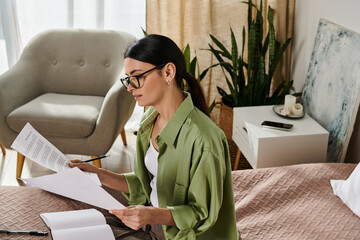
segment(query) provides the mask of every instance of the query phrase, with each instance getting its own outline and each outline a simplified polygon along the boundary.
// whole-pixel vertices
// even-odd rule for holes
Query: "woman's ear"
[[[166,80],[167,83],[171,83],[174,78],[175,80],[176,72],[176,68],[175,64],[174,64],[170,62],[166,64],[164,68]]]

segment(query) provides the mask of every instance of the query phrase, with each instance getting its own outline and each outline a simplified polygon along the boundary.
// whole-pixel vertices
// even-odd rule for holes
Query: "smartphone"
[[[278,122],[269,121],[265,121],[260,125],[264,128],[274,129],[278,130],[289,131],[292,129],[293,125],[291,124],[284,123]]]

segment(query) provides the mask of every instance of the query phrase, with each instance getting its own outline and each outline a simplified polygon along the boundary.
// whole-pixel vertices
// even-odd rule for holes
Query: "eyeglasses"
[[[167,64],[165,63],[164,63],[142,73],[138,75],[129,76],[124,78],[119,79],[126,88],[127,89],[129,85],[130,85],[136,89],[141,87],[143,85],[143,81],[140,81],[143,79],[141,79],[145,74],[149,73],[154,70],[157,69],[164,67]]]

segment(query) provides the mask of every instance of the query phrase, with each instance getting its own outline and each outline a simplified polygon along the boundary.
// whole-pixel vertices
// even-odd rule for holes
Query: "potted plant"
[[[269,30],[263,42],[263,30],[262,1],[259,9],[254,6],[251,0],[248,1],[248,48],[247,63],[244,59],[245,35],[245,27],[243,27],[242,36],[242,51],[240,56],[239,53],[236,38],[231,28],[231,51],[228,51],[224,45],[214,36],[210,34],[211,38],[219,49],[216,49],[209,44],[209,49],[219,62],[209,67],[206,71],[213,67],[220,66],[224,74],[230,93],[227,93],[224,89],[217,87],[219,93],[222,97],[223,103],[230,107],[265,105],[279,104],[284,100],[284,96],[289,94],[293,81],[286,83],[284,80],[271,95],[270,88],[272,79],[277,66],[283,54],[292,38],[287,39],[282,46],[275,38],[275,31],[273,23],[274,11],[269,5],[268,10],[268,18]],[[252,19],[252,8],[256,8],[256,13],[255,20]],[[268,54],[268,60],[265,59]]]
[[[214,55],[218,62],[205,70],[202,74],[206,74],[209,69],[220,66],[224,75],[227,85],[230,91],[229,93],[217,86],[217,89],[222,98],[222,104],[220,107],[219,127],[223,129],[228,139],[232,141],[232,107],[253,106],[279,104],[283,102],[285,95],[289,94],[294,81],[287,82],[283,80],[271,95],[271,85],[273,76],[277,66],[283,54],[290,42],[291,38],[287,39],[282,45],[275,39],[275,30],[273,22],[274,14],[273,10],[269,5],[267,18],[269,30],[264,39],[263,34],[263,19],[262,12],[263,6],[261,0],[260,9],[253,5],[251,0],[248,0],[248,13],[247,56],[244,56],[244,52],[246,36],[245,25],[242,30],[242,50],[240,55],[235,35],[231,27],[230,29],[231,35],[231,50],[229,50],[214,36],[210,34],[212,40],[216,46],[216,48],[209,44],[209,50]],[[257,10],[253,20],[252,11],[253,7]]]

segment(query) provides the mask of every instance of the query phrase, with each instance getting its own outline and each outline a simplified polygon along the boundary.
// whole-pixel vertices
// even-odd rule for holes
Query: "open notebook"
[[[49,229],[54,240],[115,240],[113,233],[109,225],[106,224],[105,218],[103,214],[99,211],[95,209],[86,209],[84,210],[79,210],[59,212],[41,213],[40,217]]]

